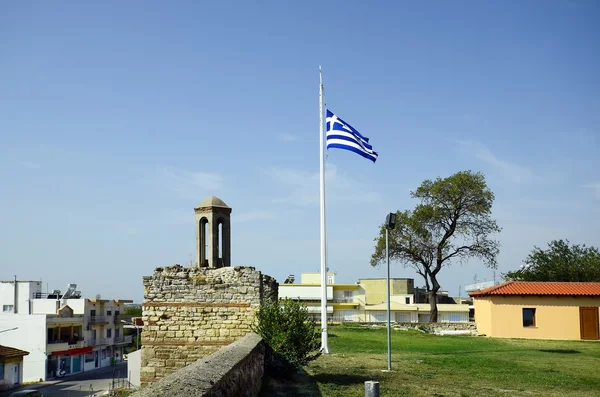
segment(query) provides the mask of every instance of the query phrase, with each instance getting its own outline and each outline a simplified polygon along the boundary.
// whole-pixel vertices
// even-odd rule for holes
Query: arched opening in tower
[[[218,267],[222,267],[224,265],[223,260],[223,220],[219,218],[218,222],[217,241],[217,245]]]
[[[199,225],[200,231],[200,257],[199,259],[200,263],[200,267],[208,267],[208,243],[207,238],[209,231],[208,218],[202,218]]]

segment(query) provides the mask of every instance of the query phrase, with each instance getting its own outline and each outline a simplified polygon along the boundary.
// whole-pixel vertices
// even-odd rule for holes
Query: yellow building
[[[599,340],[600,321],[599,317],[600,297],[600,283],[540,282],[509,282],[468,294],[474,298],[475,318],[479,335],[486,335],[492,337],[546,339],[573,340],[583,339],[588,340]]]
[[[386,279],[380,278],[369,278],[365,279],[359,279],[359,283],[362,287],[364,291],[364,305],[379,304],[387,300],[387,296]],[[390,301],[402,304],[412,304],[414,301],[414,279],[410,278],[390,278]]]

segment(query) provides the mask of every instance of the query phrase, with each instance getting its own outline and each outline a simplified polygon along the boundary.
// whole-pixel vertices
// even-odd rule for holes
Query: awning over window
[[[88,347],[78,348],[60,351],[58,351],[52,352],[51,356],[74,356],[82,354],[87,354],[92,352],[94,347],[90,346]]]

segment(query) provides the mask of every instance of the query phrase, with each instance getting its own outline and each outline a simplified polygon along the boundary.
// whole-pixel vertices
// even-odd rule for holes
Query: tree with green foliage
[[[142,308],[140,307],[127,307],[124,311],[124,313],[122,314],[131,315],[135,317],[141,317],[142,315]]]
[[[495,195],[488,187],[483,174],[469,171],[460,171],[446,178],[438,178],[434,181],[426,180],[410,196],[421,201],[413,210],[397,211],[396,227],[389,231],[389,243],[390,259],[411,267],[424,278],[430,304],[430,322],[437,322],[437,294],[441,287],[438,281],[438,275],[442,268],[449,266],[454,262],[461,262],[475,257],[491,268],[497,268],[496,258],[499,251],[499,243],[490,236],[501,231],[495,220],[491,219],[491,210]],[[385,242],[385,225],[382,224],[370,265],[375,266],[386,261]]]
[[[589,282],[600,282],[600,253],[597,247],[589,247],[578,245],[570,244],[569,240],[553,240],[548,245],[548,249],[544,250],[538,247],[534,247],[532,251],[524,261],[525,265],[521,265],[519,270],[509,272],[503,275],[507,280],[522,281]]]
[[[303,366],[320,356],[320,333],[309,314],[306,306],[298,301],[287,298],[283,300],[277,301],[268,300],[261,304],[256,313],[256,320],[252,328],[254,332],[261,336],[274,353],[283,359],[285,363],[295,367]]]

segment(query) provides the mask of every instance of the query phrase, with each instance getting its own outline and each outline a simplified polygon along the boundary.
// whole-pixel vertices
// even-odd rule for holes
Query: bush
[[[309,315],[305,304],[287,298],[284,300],[263,302],[256,313],[256,321],[252,328],[254,332],[261,336],[267,345],[277,357],[283,359],[284,363],[296,367],[301,367],[320,356],[320,333]]]

